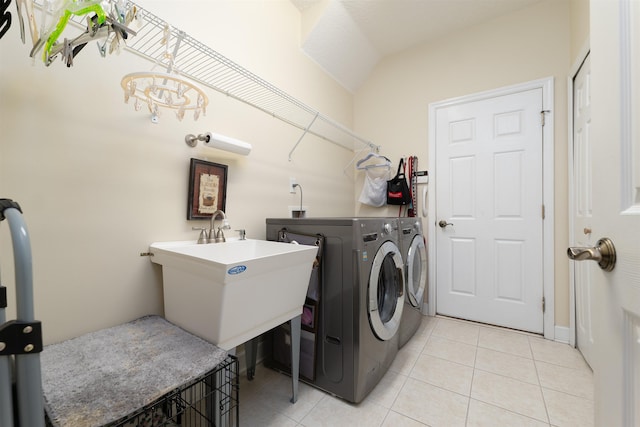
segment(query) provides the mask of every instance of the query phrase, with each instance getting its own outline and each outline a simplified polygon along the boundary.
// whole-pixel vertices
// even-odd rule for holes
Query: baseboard
[[[554,330],[554,334],[553,341],[569,344],[571,344],[571,339],[570,341],[571,333],[571,329],[568,327],[555,325]],[[421,313],[424,315],[428,315],[429,311],[429,303],[423,302]]]
[[[570,342],[570,328],[568,327],[558,326],[556,325],[554,329],[555,334],[554,339],[554,341],[569,344]]]

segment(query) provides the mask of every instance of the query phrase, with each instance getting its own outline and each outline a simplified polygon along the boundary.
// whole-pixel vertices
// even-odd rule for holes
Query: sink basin
[[[314,259],[317,253],[317,247],[261,240],[246,239],[212,244],[197,244],[193,241],[159,242],[150,245],[151,258],[152,262],[162,265],[165,316],[169,321],[225,350],[229,350],[301,314]]]

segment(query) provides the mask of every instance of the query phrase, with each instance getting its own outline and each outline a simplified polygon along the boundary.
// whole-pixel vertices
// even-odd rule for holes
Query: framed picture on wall
[[[225,210],[226,198],[227,172],[228,167],[225,165],[214,163],[192,158],[190,162],[187,220],[200,219],[208,219],[217,210]]]

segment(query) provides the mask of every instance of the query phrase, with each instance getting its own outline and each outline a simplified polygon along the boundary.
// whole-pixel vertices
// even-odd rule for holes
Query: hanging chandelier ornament
[[[164,30],[164,37],[162,42],[166,47],[163,57],[169,61],[166,72],[155,71],[130,73],[124,76],[121,81],[121,86],[124,91],[124,101],[128,104],[130,99],[135,99],[134,108],[137,112],[145,105],[147,105],[153,123],[158,123],[160,114],[162,108],[174,109],[176,116],[181,122],[186,112],[193,111],[193,118],[197,121],[201,114],[206,116],[206,108],[208,104],[208,98],[201,88],[194,83],[179,75],[174,68],[174,60],[177,54],[183,33],[179,33],[172,54],[169,50],[169,41],[171,30],[167,23]]]

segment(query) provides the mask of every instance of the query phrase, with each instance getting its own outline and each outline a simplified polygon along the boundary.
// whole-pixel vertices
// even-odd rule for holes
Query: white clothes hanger
[[[365,170],[373,168],[382,167],[390,168],[392,164],[390,160],[386,157],[373,152],[371,152],[356,163],[356,168],[360,170]],[[362,164],[373,158],[381,159],[385,160],[381,163],[378,163],[366,165]]]
[[[376,154],[377,153],[378,153],[381,147],[380,146],[376,146],[372,144],[368,144],[368,146],[364,147],[356,152],[347,165],[344,168],[342,173],[347,174],[347,170],[353,165],[356,159],[357,158],[363,153],[368,150],[370,150],[370,154],[375,154],[379,157],[382,157]],[[357,164],[359,165],[365,159],[363,159]],[[370,158],[368,156],[364,158]]]

